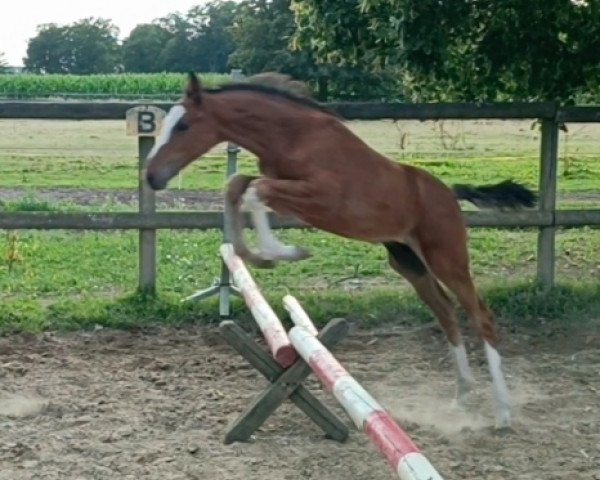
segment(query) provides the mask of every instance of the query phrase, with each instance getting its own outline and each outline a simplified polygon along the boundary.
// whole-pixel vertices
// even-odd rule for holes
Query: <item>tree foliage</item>
[[[584,88],[589,79],[597,77],[600,66],[600,0],[508,0],[501,2],[490,0],[357,0],[346,1],[325,0],[293,0],[292,5],[297,25],[294,41],[298,47],[312,49],[320,60],[340,65],[368,65],[372,71],[396,70],[407,95],[415,99],[455,99],[464,100],[524,98],[568,98],[579,88]]]
[[[247,75],[273,69],[309,82],[320,98],[478,101],[543,99],[582,100],[597,98],[600,87],[600,0],[342,0],[214,0],[209,3],[194,7],[184,14],[176,13],[135,28],[121,46],[117,38],[118,31],[109,20],[89,18],[64,27],[54,24],[41,25],[36,36],[29,41],[25,66],[31,72],[88,74],[120,71],[137,72],[227,72],[232,68],[241,68]]]
[[[229,70],[229,58],[234,50],[235,46],[230,29],[233,23],[237,9],[236,1],[215,1],[203,6],[195,7],[190,10],[189,15],[191,22],[198,34],[195,39],[196,45],[196,54],[198,61],[197,71],[222,73]]]
[[[235,44],[235,49],[230,58],[230,64],[241,69],[248,74],[273,70],[289,74],[296,78],[309,82],[320,99],[324,100],[332,96],[339,99],[350,99],[359,97],[363,99],[381,98],[389,95],[389,82],[384,81],[382,75],[375,75],[358,67],[333,65],[326,62],[317,63],[315,56],[310,48],[293,48],[292,41],[296,28],[290,0],[247,0],[240,3],[231,31]]]
[[[232,1],[221,1],[217,0],[205,5],[194,7],[185,14],[172,14],[157,21],[159,26],[170,33],[170,37],[166,43],[160,55],[164,70],[183,72],[190,70],[223,73],[229,69],[228,61],[229,55],[234,51],[234,43],[229,29],[232,24],[236,9],[236,3]]]
[[[29,40],[25,65],[29,71],[41,73],[71,73],[76,74],[107,73],[116,71],[120,63],[120,53],[118,41],[118,28],[112,24],[110,20],[90,18],[86,18],[67,26],[59,26],[55,24],[47,24],[39,26],[37,35]]]
[[[122,57],[124,70],[128,72],[139,73],[152,73],[164,71],[164,64],[161,53],[165,45],[172,35],[164,28],[159,25],[153,24],[142,24],[135,27],[131,32],[128,38],[123,42],[122,49]]]
[[[8,67],[8,63],[6,59],[5,58],[5,53],[1,51],[0,52],[0,73],[4,72],[7,68]]]
[[[25,67],[29,71],[37,73],[66,73],[70,70],[68,63],[69,59],[68,44],[66,28],[53,24],[44,24],[39,26],[37,35],[28,41],[27,56],[24,60]]]
[[[237,6],[234,1],[216,0],[210,3],[191,8],[186,14],[173,13],[150,24],[138,25],[120,46],[117,39],[118,30],[107,20],[89,18],[64,27],[54,24],[41,25],[36,36],[29,40],[25,66],[30,72],[47,73],[74,73],[79,74],[116,72],[122,70],[133,72],[158,72],[162,71],[183,72],[191,70],[222,73],[229,69],[228,59],[234,48],[230,29]]]
[[[280,71],[305,79],[311,74],[315,66],[310,53],[297,51],[293,52],[289,47],[290,39],[294,32],[294,18],[290,8],[290,0],[246,0],[240,4],[235,16],[231,31],[236,48],[230,57],[230,63],[248,74],[252,74],[270,70]]]

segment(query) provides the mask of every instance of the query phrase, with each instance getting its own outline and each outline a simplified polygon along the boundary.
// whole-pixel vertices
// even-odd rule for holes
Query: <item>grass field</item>
[[[131,326],[157,321],[174,323],[197,320],[215,320],[216,302],[180,304],[180,298],[210,284],[219,271],[218,232],[159,232],[159,298],[146,300],[134,294],[137,271],[137,232],[40,232],[26,231],[14,233],[0,232],[0,330],[89,327],[95,325]],[[135,210],[135,205],[116,202],[81,203],[63,200],[70,188],[107,191],[137,188],[137,147],[135,138],[125,136],[124,122],[16,121],[1,120],[0,127],[0,205],[4,210]],[[559,287],[549,294],[541,291],[534,283],[535,269],[536,231],[529,230],[472,229],[470,243],[475,279],[499,315],[524,321],[589,317],[600,313],[600,229],[584,228],[559,232],[557,260]],[[272,271],[255,271],[256,279],[276,301],[288,290],[302,298],[322,322],[332,316],[345,316],[372,323],[430,318],[405,283],[388,268],[383,249],[317,232],[294,230],[280,233],[289,242],[307,245],[315,256],[297,264],[284,264]],[[537,186],[539,133],[532,122],[406,122],[351,122],[350,127],[377,149],[394,159],[422,166],[448,182],[488,183],[510,178]],[[600,125],[574,125],[567,134],[561,133],[559,200],[561,208],[599,208],[600,202]],[[170,189],[222,191],[224,175],[223,144],[185,171]],[[37,199],[38,189],[62,190],[61,201]],[[240,171],[256,171],[252,157],[241,154]],[[22,188],[19,199],[6,194]],[[243,317],[245,310],[236,302],[237,314]]]
[[[124,121],[52,121],[0,120],[0,186],[110,188],[136,188],[137,148],[135,138],[125,136]],[[530,121],[485,121],[443,122],[444,136],[440,134],[440,122],[349,122],[350,127],[376,149],[394,159],[422,166],[449,183],[462,181],[492,182],[509,176],[536,186],[538,172],[539,132]],[[600,125],[576,125],[568,135],[561,133],[561,173],[559,187],[560,192],[597,192],[600,173],[600,153],[599,149]],[[183,173],[181,187],[185,189],[222,190],[224,168],[223,155],[224,145],[219,145],[201,160],[194,163]],[[255,172],[254,162],[249,155],[241,154],[240,170]]]

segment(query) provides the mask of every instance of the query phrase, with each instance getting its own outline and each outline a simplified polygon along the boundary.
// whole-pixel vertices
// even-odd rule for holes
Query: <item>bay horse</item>
[[[485,187],[462,185],[450,188],[425,170],[389,160],[372,149],[352,132],[333,112],[307,96],[282,88],[282,82],[261,81],[229,84],[213,89],[204,89],[196,75],[190,73],[182,100],[169,111],[158,139],[147,160],[146,180],[153,189],[160,190],[182,169],[218,143],[231,140],[257,156],[261,177],[235,175],[228,181],[225,197],[231,216],[232,241],[236,254],[258,267],[274,266],[276,261],[305,259],[310,253],[300,246],[284,245],[273,235],[266,210],[297,217],[313,227],[341,236],[382,245],[387,249],[389,264],[409,282],[436,317],[450,344],[457,376],[456,401],[461,404],[474,381],[458,325],[455,309],[447,291],[454,294],[483,341],[497,407],[496,424],[499,428],[511,426],[509,394],[502,370],[493,315],[477,293],[470,273],[466,226],[457,200],[468,200],[481,207],[504,208],[532,207],[535,203],[535,194],[523,186],[511,181]],[[247,248],[243,235],[243,210],[249,211],[258,236],[259,252]]]

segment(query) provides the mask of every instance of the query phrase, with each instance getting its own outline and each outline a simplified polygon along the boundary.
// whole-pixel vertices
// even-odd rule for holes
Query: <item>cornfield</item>
[[[83,99],[151,99],[175,100],[181,95],[186,75],[178,73],[161,73],[159,74],[122,74],[88,75],[83,76],[73,75],[5,74],[0,74],[0,98],[11,99],[76,98]],[[230,76],[225,74],[205,73],[199,75],[203,84],[209,88],[229,81]]]

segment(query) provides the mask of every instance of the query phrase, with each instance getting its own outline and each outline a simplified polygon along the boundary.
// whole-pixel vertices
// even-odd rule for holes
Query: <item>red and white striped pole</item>
[[[309,330],[296,324],[288,334],[297,352],[308,364],[327,389],[331,391],[352,419],[358,429],[363,431],[386,458],[401,480],[443,480],[440,475],[407,435],[384,409],[343,367]],[[287,306],[292,306],[298,316],[308,317],[299,304],[288,299]]]
[[[244,299],[259,327],[264,337],[273,357],[282,367],[287,368],[296,360],[297,355],[280,320],[265,299],[250,274],[241,258],[236,255],[231,244],[221,244],[220,253]]]
[[[295,325],[303,327],[307,329],[312,335],[316,336],[318,335],[318,331],[311,320],[298,301],[294,296],[290,295],[286,295],[283,299],[284,306],[289,313],[292,320]]]

